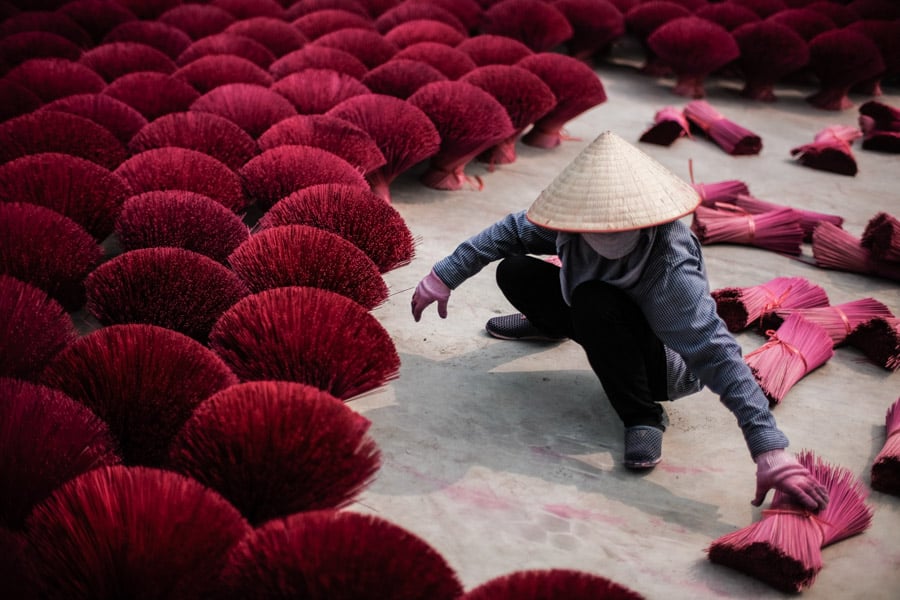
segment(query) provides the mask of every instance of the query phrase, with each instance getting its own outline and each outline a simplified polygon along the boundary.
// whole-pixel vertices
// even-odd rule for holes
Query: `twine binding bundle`
[[[887,213],[880,212],[867,223],[861,239],[862,246],[869,249],[877,260],[900,262],[900,221],[894,216]]]
[[[806,375],[823,364],[832,357],[834,353],[832,340],[827,331],[815,323],[806,320],[799,314],[793,314],[787,318],[777,330],[767,330],[769,341],[743,357],[750,368],[771,405],[779,404],[790,389]]]
[[[791,255],[800,255],[803,232],[798,223],[796,213],[789,207],[758,213],[753,213],[735,205],[725,204],[718,204],[715,208],[701,205],[694,212],[691,228],[702,244],[729,243],[753,246]]]
[[[792,504],[786,494],[776,491],[770,509],[764,511],[760,521],[718,538],[707,550],[710,561],[738,570],[787,593],[798,593],[811,586],[822,567],[822,548],[865,531],[871,525],[872,511],[866,504],[867,492],[853,473],[846,468],[829,464],[809,451],[800,452],[798,459],[827,490],[830,498],[829,504],[817,515]]]
[[[875,100],[871,100],[860,106],[858,121],[863,134],[862,149],[893,153],[900,153],[900,109]]]
[[[691,183],[700,195],[702,205],[713,206],[717,203],[722,202],[729,202],[733,203],[736,196],[740,194],[750,195],[749,188],[745,182],[738,180],[725,180],[707,184]]]
[[[814,169],[832,172],[843,175],[854,176],[858,170],[856,160],[851,149],[852,142],[862,136],[862,132],[854,127],[835,125],[826,128],[816,134],[812,143],[799,146],[791,149],[791,155],[795,157],[800,164]]]
[[[758,326],[764,316],[780,308],[814,308],[828,305],[829,301],[825,290],[802,277],[778,277],[760,285],[744,287],[726,287],[715,290],[711,293],[717,305],[717,311],[731,332],[739,332],[751,326]]]
[[[804,234],[803,242],[811,242],[813,229],[821,222],[826,221],[840,227],[844,221],[842,216],[823,213],[790,207],[794,212],[798,223]],[[737,207],[754,214],[785,208],[786,206],[762,200],[751,195],[739,193],[731,198],[730,202]]]
[[[684,113],[687,119],[702,131],[728,154],[733,155],[758,155],[762,148],[762,142],[759,136],[738,124],[726,118],[707,102],[703,100],[693,100],[684,107]]]
[[[672,106],[668,106],[661,109],[654,114],[654,124],[642,134],[639,141],[658,145],[669,146],[681,137],[691,137],[690,128],[689,124],[682,111]]]
[[[851,333],[861,324],[877,317],[893,317],[894,315],[886,305],[873,298],[863,298],[858,300],[835,305],[812,308],[779,308],[766,315],[762,320],[762,326],[768,329],[777,328],[791,315],[798,314],[808,321],[818,325],[827,331],[835,346],[842,344]]]
[[[883,446],[874,460],[871,469],[871,487],[878,491],[900,497],[900,397],[889,408],[885,416],[886,438]]]

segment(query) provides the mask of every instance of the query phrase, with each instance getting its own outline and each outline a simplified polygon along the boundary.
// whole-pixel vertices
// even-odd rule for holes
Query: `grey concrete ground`
[[[705,550],[715,538],[759,520],[761,510],[750,505],[755,485],[754,466],[733,417],[708,390],[669,405],[671,425],[665,436],[663,463],[643,476],[622,468],[623,430],[576,343],[544,345],[493,340],[483,332],[485,320],[512,310],[495,285],[493,265],[452,293],[446,321],[431,306],[418,324],[410,316],[411,291],[435,261],[452,251],[457,243],[509,212],[527,207],[545,185],[597,135],[607,129],[635,143],[660,107],[685,105],[686,100],[671,93],[671,80],[644,78],[625,62],[596,67],[610,99],[569,123],[566,131],[572,138],[551,151],[519,146],[519,160],[489,173],[482,165],[469,165],[468,174],[483,176],[484,188],[450,192],[425,189],[411,171],[392,186],[393,202],[419,240],[415,262],[386,275],[393,296],[373,313],[392,335],[402,360],[401,376],[383,389],[351,401],[351,406],[369,418],[385,462],[377,478],[352,509],[378,514],[420,536],[444,556],[468,589],[491,578],[524,569],[570,568],[603,575],[651,598],[778,598],[784,596],[763,583],[707,561]],[[823,126],[856,123],[857,107],[838,113],[811,108],[803,99],[812,88],[781,86],[776,104],[755,103],[736,96],[737,82],[712,80],[706,98],[727,117],[761,135],[765,146],[759,156],[732,158],[706,139],[680,140],[670,147],[638,145],[686,180],[690,160],[697,183],[741,178],[763,200],[845,216],[844,228],[858,236],[877,211],[900,214],[898,157],[854,148],[860,170],[855,178],[800,167],[790,159],[790,148],[810,141]],[[884,442],[884,412],[900,394],[900,375],[875,366],[853,348],[840,348],[829,362],[799,382],[774,411],[794,450],[811,449],[827,460],[849,468],[868,485],[870,465]],[[875,514],[871,530],[823,550],[824,568],[805,598],[900,598],[900,499],[874,492],[868,501]],[[825,288],[833,304],[873,296],[900,315],[900,286],[897,282],[822,269],[760,249],[715,244],[704,249],[712,287],[758,285],[776,276],[803,276]],[[764,343],[764,337],[750,332],[737,335],[746,353]],[[896,87],[881,100],[900,107]]]

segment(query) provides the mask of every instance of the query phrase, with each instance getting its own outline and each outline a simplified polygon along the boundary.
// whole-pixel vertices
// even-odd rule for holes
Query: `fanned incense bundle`
[[[224,9],[215,6],[211,4],[183,4],[179,4],[159,15],[158,20],[181,29],[193,40],[197,40],[207,36],[219,33],[238,20]]]
[[[884,493],[900,496],[900,397],[889,408],[885,416],[886,432],[886,439],[883,446],[873,462],[870,475],[871,479],[871,488]]]
[[[353,96],[369,94],[370,90],[362,83],[349,75],[328,69],[307,69],[298,73],[293,73],[281,79],[273,84],[270,89],[276,92],[291,102],[298,114],[323,114],[344,100]]]
[[[99,75],[106,81],[110,82],[125,74],[140,71],[152,71],[170,74],[174,72],[177,67],[174,61],[161,51],[148,45],[136,42],[112,42],[99,45],[87,51],[78,59],[79,63],[91,69]]]
[[[191,44],[191,38],[181,30],[171,25],[155,20],[140,20],[122,23],[111,30],[104,38],[103,42],[128,41],[140,42],[161,50],[173,60]]]
[[[862,136],[862,131],[853,127],[836,125],[827,127],[815,135],[814,142],[793,148],[790,152],[802,165],[817,169],[845,175],[854,176],[857,172],[857,165],[851,149],[852,141]]]
[[[866,504],[867,492],[855,475],[847,468],[827,463],[809,451],[800,452],[798,459],[827,490],[831,501],[818,515],[811,513],[791,503],[786,495],[776,491],[770,509],[764,511],[760,521],[719,538],[708,548],[709,561],[735,569],[788,593],[797,593],[811,586],[822,567],[822,548],[865,531],[871,525],[872,511]]]
[[[279,17],[257,16],[237,21],[225,29],[223,33],[230,33],[248,37],[262,44],[277,58],[299,49],[308,41],[297,29]]]
[[[791,255],[800,255],[804,231],[799,226],[797,216],[793,209],[787,207],[760,213],[752,213],[731,204],[721,204],[714,208],[702,205],[697,207],[694,213],[691,228],[702,244],[729,243],[753,246]]]
[[[236,124],[255,139],[276,123],[297,114],[297,110],[289,100],[271,88],[253,84],[235,83],[220,86],[205,93],[190,105],[190,110],[212,113],[230,120]]]
[[[147,124],[147,119],[136,110],[121,101],[106,95],[98,93],[78,94],[61,98],[40,107],[41,110],[50,110],[69,113],[84,117],[106,128],[121,142],[126,145],[133,135]]]
[[[758,325],[762,317],[779,308],[810,308],[827,306],[829,301],[825,290],[802,277],[777,277],[761,285],[742,287],[720,288],[711,292],[717,306],[717,311],[731,332],[739,332],[749,327]]]
[[[397,25],[385,34],[385,39],[394,44],[401,49],[414,44],[427,41],[441,43],[453,47],[465,39],[466,35],[450,25],[433,19],[415,19]]]
[[[26,31],[9,35],[0,40],[0,56],[8,69],[32,58],[58,58],[77,62],[83,51],[80,47],[62,36],[47,31]]]
[[[491,579],[466,592],[459,600],[541,600],[551,598],[564,598],[568,600],[642,600],[643,596],[620,584],[601,576],[570,569],[543,569],[539,570],[522,570]]]
[[[870,361],[879,366],[892,371],[900,369],[900,319],[891,317],[876,317],[858,326],[847,339],[848,344],[860,350]]]
[[[653,125],[642,134],[639,141],[658,145],[669,146],[681,137],[691,137],[690,127],[684,114],[681,110],[671,106],[666,106],[655,113]]]
[[[436,68],[425,62],[419,60],[400,58],[395,58],[371,70],[360,81],[373,93],[393,96],[405,100],[422,86],[435,81],[444,81],[448,79],[446,75]]]
[[[824,222],[815,228],[812,239],[812,250],[816,265],[820,267],[856,273],[872,275],[900,281],[900,263],[889,261],[880,260],[873,256],[872,251],[862,246],[861,240],[850,233],[828,222]]]
[[[881,212],[871,219],[866,226],[861,239],[862,246],[869,249],[874,257],[880,260],[891,261],[900,261],[900,220],[890,214]]]
[[[684,109],[684,113],[687,119],[696,126],[725,151],[731,155],[758,155],[762,148],[762,142],[759,136],[738,124],[727,119],[705,100],[694,100],[687,103]]]
[[[859,113],[859,125],[863,132],[862,149],[871,150],[894,153],[900,153],[900,109],[877,101],[871,100],[860,106]]]
[[[183,80],[188,83],[200,93],[204,94],[222,85],[236,83],[253,84],[268,87],[272,85],[274,78],[265,70],[245,58],[229,54],[210,54],[197,59],[174,72],[173,76]]]
[[[311,68],[331,69],[360,79],[368,72],[368,67],[359,59],[350,52],[336,48],[308,44],[297,50],[291,52],[276,60],[269,68],[269,72],[277,79],[283,78],[289,74]]]
[[[150,122],[161,116],[175,112],[187,111],[193,101],[200,97],[200,93],[189,83],[177,77],[163,73],[138,71],[118,78],[103,89],[102,93],[125,103],[137,111]]]
[[[836,305],[811,308],[780,308],[775,310],[763,317],[761,326],[768,329],[777,328],[791,315],[798,314],[808,321],[818,325],[827,331],[835,347],[844,342],[847,338],[859,325],[877,317],[893,317],[894,315],[886,305],[873,298],[865,298]]]
[[[33,58],[23,62],[9,70],[4,76],[6,80],[21,85],[39,97],[42,101],[47,102],[71,95],[86,93],[98,93],[105,87],[106,83],[102,77],[86,66],[69,60],[57,58]]]
[[[779,404],[790,389],[806,375],[823,364],[834,355],[832,339],[827,331],[816,323],[805,320],[801,314],[791,314],[777,330],[767,330],[769,341],[743,357],[750,368],[771,405]]]

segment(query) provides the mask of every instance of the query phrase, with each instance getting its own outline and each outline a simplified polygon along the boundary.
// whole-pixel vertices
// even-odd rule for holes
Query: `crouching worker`
[[[430,273],[419,283],[412,297],[412,316],[419,321],[425,308],[436,302],[439,316],[446,317],[450,292],[494,260],[502,260],[496,268],[497,285],[520,314],[489,319],[486,329],[494,337],[513,340],[560,340],[569,338],[581,345],[607,396],[625,427],[625,467],[647,470],[660,462],[667,417],[661,402],[698,391],[704,385],[714,392],[735,416],[758,470],[754,505],[760,506],[771,488],[782,491],[812,511],[826,506],[828,493],[788,451],[788,438],[778,429],[767,400],[741,355],[741,349],[720,318],[710,292],[699,242],[681,218],[691,213],[701,201],[695,190],[655,160],[609,131],[588,145],[539,196],[527,211],[512,213],[463,243],[450,255],[436,263]],[[561,266],[530,255],[558,255]]]

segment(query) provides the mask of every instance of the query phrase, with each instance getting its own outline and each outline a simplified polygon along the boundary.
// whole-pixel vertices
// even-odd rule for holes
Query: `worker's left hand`
[[[427,276],[420,281],[415,290],[412,299],[411,306],[414,319],[418,322],[425,308],[432,303],[437,302],[438,313],[441,318],[447,318],[447,306],[451,291],[449,287],[432,270]]]
[[[790,454],[783,449],[779,449],[763,453],[756,457],[757,471],[757,479],[756,494],[752,504],[759,507],[764,500],[769,490],[773,488],[788,495],[797,503],[811,511],[817,512],[824,508],[828,502],[827,490],[811,475],[807,468],[801,464]]]

